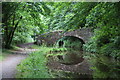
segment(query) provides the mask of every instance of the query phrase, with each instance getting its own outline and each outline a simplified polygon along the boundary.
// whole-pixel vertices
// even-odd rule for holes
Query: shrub
[[[102,54],[113,57],[114,58],[119,59],[120,58],[119,54],[120,56],[120,51],[119,53],[120,49],[120,45],[119,47],[120,43],[120,37],[119,35],[118,37],[119,33],[118,31],[115,35],[112,31],[113,30],[108,28],[110,27],[106,26],[100,29],[95,30],[94,35],[90,40],[89,42],[84,45],[84,50],[91,52],[93,52],[97,53]]]
[[[18,65],[17,70],[18,68],[18,72],[16,77],[19,78],[51,78],[51,76],[48,71],[48,69],[46,65],[47,61],[44,54],[43,55],[44,51],[40,51],[38,52],[33,52],[33,53],[29,55],[29,57],[22,61],[22,63]]]

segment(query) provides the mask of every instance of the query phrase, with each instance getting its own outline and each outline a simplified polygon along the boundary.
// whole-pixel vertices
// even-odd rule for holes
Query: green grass
[[[47,62],[48,58],[47,60],[48,57],[46,56],[51,56],[52,55],[56,56],[57,54],[48,54],[48,53],[53,51],[53,52],[57,50],[58,51],[64,51],[67,49],[61,48],[55,48],[51,47],[39,46],[33,45],[32,48],[35,48],[40,50],[36,52],[34,52],[31,54],[25,59],[17,66],[18,73],[16,74],[16,78],[53,78],[53,76],[50,72],[47,66],[46,67]],[[58,55],[62,55],[63,54],[58,54]]]
[[[14,45],[14,46],[11,47],[11,50],[18,50],[20,47]]]
[[[2,55],[2,49],[0,49],[0,61],[1,61],[3,56]]]
[[[0,49],[0,61],[4,60],[11,52],[10,51],[6,49],[2,49],[1,51]]]
[[[17,67],[18,73],[16,74],[16,78],[51,78],[51,76],[48,72],[48,69],[46,65],[47,61],[46,57],[45,56],[46,52],[47,52],[52,48],[44,47],[39,47],[39,50],[41,51],[33,52],[33,53],[29,55],[29,57],[22,61],[21,64],[20,63]]]
[[[33,49],[38,49],[42,46],[35,45],[29,46]]]
[[[1,61],[3,57],[1,53],[0,56],[0,61]]]

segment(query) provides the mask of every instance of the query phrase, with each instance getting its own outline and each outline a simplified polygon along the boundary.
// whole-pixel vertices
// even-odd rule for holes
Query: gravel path
[[[0,72],[1,75],[2,73],[2,78],[15,78],[15,75],[17,71],[16,68],[19,63],[28,56],[28,54],[34,51],[37,51],[37,49],[29,49],[30,46],[35,44],[32,43],[27,43],[23,44],[20,44],[19,47],[22,47],[18,49],[20,50],[10,51],[14,54],[10,54],[6,57],[7,58],[2,61],[0,61],[0,67],[3,67],[1,68],[0,69],[1,74]]]
[[[14,54],[10,54],[4,61],[0,62],[0,65],[2,65],[2,69],[0,69],[0,73],[2,70],[2,78],[14,78],[16,73],[16,69],[17,65],[21,62],[21,60],[25,59],[27,56],[28,55]]]

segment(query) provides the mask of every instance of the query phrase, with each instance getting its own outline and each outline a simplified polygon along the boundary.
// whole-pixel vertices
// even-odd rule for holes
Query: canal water
[[[58,55],[51,58],[49,58],[53,60],[50,60],[49,65],[48,64],[51,74],[53,74],[54,77],[61,78],[96,78],[94,79],[99,78],[108,78],[106,79],[112,78],[119,79],[120,77],[120,63],[119,61],[109,57],[98,54],[85,52],[81,51],[71,50],[73,51],[57,52],[51,52],[54,54],[58,54]],[[60,55],[61,54],[63,55]]]
[[[83,47],[84,41],[82,39],[72,36],[67,36],[62,38],[57,41],[56,46],[58,49],[51,51],[50,54],[54,54],[53,55],[49,57],[48,64],[49,70],[50,68],[50,73],[54,76],[58,78],[88,78],[92,78],[96,79],[101,78],[105,78],[109,79],[110,78],[119,79],[120,77],[120,61],[100,54],[94,53],[85,52],[83,51]],[[60,47],[64,48],[62,49],[66,48],[66,50],[59,50]],[[56,51],[57,50],[59,51]]]

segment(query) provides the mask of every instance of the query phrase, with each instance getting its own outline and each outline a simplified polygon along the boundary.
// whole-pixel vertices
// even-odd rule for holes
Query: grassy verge
[[[16,46],[12,46],[12,48],[8,49],[1,49],[0,52],[0,61],[4,60],[4,59],[13,52],[10,51],[17,50],[20,48]]]
[[[1,61],[3,57],[1,53],[0,54],[0,61]]]
[[[37,49],[41,48],[41,46],[35,45],[33,45],[29,46],[33,49]]]
[[[45,56],[46,52],[47,52],[52,48],[44,47],[39,47],[39,51],[35,52],[33,52],[33,53],[29,55],[29,57],[22,61],[21,64],[19,64],[17,68],[18,72],[16,76],[16,78],[51,78],[51,75],[49,74],[47,66],[46,67],[47,60]]]
[[[6,49],[2,49],[0,52],[0,61],[4,60],[11,52],[10,51]]]

